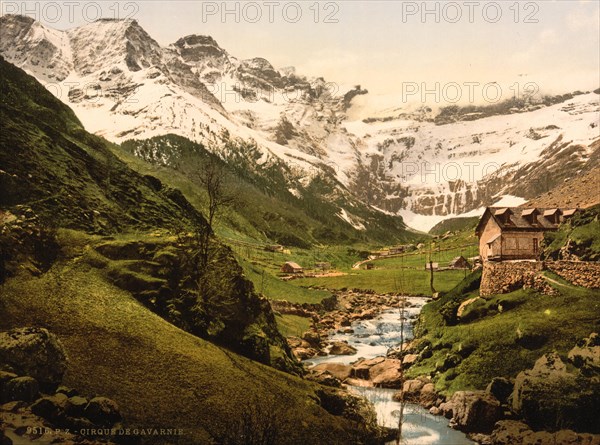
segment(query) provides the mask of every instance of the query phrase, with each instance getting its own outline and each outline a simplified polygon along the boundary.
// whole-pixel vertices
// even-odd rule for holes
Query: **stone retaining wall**
[[[544,279],[539,276],[539,272],[548,269],[577,286],[595,289],[600,288],[600,262],[551,261],[547,262],[533,261],[516,261],[494,262],[486,261],[483,265],[483,270],[480,288],[480,296],[485,297],[490,295],[508,293],[523,287],[534,288],[543,293],[553,293],[552,289]]]
[[[483,265],[483,269],[480,290],[480,295],[484,297],[490,295],[508,293],[523,287],[527,284],[534,281],[537,274],[545,268],[543,262],[531,261],[505,262],[494,262],[486,261]]]
[[[565,261],[551,261],[545,263],[546,268],[551,271],[577,286],[579,286],[594,289],[600,289],[600,262],[587,262]]]

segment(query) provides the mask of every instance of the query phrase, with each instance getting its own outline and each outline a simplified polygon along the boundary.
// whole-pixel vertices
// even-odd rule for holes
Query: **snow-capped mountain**
[[[231,138],[253,142],[261,155],[252,157],[256,165],[286,163],[288,175],[293,175],[294,193],[303,195],[297,184],[309,184],[316,175],[331,175],[339,185],[340,193],[351,194],[381,212],[403,215],[408,223],[425,230],[444,217],[475,211],[508,195],[523,199],[534,197],[581,169],[592,154],[591,144],[600,137],[598,122],[600,114],[598,93],[569,96],[554,104],[548,103],[505,110],[502,114],[482,112],[441,118],[426,108],[410,113],[400,107],[358,118],[361,104],[370,99],[367,91],[358,86],[343,90],[321,78],[313,79],[297,74],[293,68],[275,69],[265,58],[239,60],[220,47],[211,36],[189,35],[163,48],[134,20],[101,20],[67,31],[53,30],[27,17],[7,15],[0,18],[0,55],[31,74],[74,110],[87,129],[116,142],[174,133],[218,151]],[[357,225],[361,225],[349,207],[339,212]]]
[[[426,222],[417,215],[436,215],[439,222],[447,214],[461,214],[484,206],[503,198],[503,205],[521,205],[527,199],[548,191],[582,169],[598,148],[594,141],[600,140],[600,97],[597,92],[572,96],[564,102],[549,106],[537,106],[527,110],[515,110],[510,114],[503,114],[439,125],[434,122],[402,118],[392,119],[371,119],[343,123],[347,131],[360,138],[359,151],[369,161],[359,168],[358,180],[350,185],[357,194],[364,190],[363,198],[386,210],[403,214],[407,222]],[[426,219],[433,222],[437,218]]]

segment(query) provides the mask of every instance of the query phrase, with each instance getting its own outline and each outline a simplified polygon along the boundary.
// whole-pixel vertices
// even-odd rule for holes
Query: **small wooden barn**
[[[292,274],[299,274],[303,273],[303,268],[299,265],[296,263],[291,261],[287,261],[281,268],[281,271],[285,273]]]
[[[458,256],[453,259],[449,264],[449,268],[454,269],[469,269],[472,267],[471,266],[467,259],[462,256]]]

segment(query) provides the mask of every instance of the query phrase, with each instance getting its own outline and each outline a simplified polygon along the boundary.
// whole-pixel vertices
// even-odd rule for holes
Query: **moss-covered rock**
[[[36,379],[43,388],[54,388],[60,384],[67,367],[67,360],[66,353],[62,344],[55,335],[43,328],[25,327],[0,333],[0,369],[7,370],[23,376],[30,376]]]
[[[546,429],[554,431],[566,428],[570,428],[579,431],[596,433],[600,431],[596,421],[600,416],[600,382],[596,379],[588,379],[576,372],[569,372],[566,365],[556,353],[550,353],[544,355],[537,361],[532,369],[521,372],[516,378],[512,398],[512,409],[523,416],[528,424],[537,429]]]
[[[575,347],[569,351],[568,358],[571,363],[580,370],[583,375],[590,377],[600,375],[600,335],[597,333],[592,333],[589,337],[578,341]]]

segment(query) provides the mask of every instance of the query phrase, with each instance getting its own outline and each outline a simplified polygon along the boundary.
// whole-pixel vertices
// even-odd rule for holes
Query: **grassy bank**
[[[82,251],[56,263],[48,272],[36,277],[24,273],[9,279],[2,285],[0,301],[0,330],[23,326],[42,326],[55,333],[65,345],[69,361],[64,383],[79,390],[84,395],[101,394],[116,400],[129,426],[163,428],[183,428],[184,434],[177,443],[240,443],[235,436],[242,428],[249,427],[253,435],[275,422],[277,443],[288,444],[354,443],[362,434],[358,425],[339,416],[333,416],[320,407],[313,384],[262,365],[182,331],[148,310],[128,293],[107,281],[103,272],[91,266]],[[294,331],[295,321],[286,316],[282,324],[290,332]]]
[[[557,351],[565,361],[567,353],[579,339],[586,337],[600,328],[600,291],[575,287],[564,282],[554,286],[561,294],[551,296],[539,294],[535,291],[521,289],[511,293],[476,300],[468,306],[460,318],[455,317],[460,303],[478,296],[477,275],[470,275],[458,286],[439,300],[427,304],[422,310],[417,331],[421,351],[427,345],[432,352],[431,356],[423,359],[409,369],[408,376],[414,376],[426,374],[434,376],[437,390],[447,393],[465,389],[483,389],[493,377],[514,377],[520,371],[531,367],[540,356],[548,352]]]
[[[294,315],[276,315],[276,319],[278,327],[280,331],[283,335],[287,337],[292,336],[301,337],[303,333],[307,331],[311,326],[311,320],[305,317]]]
[[[272,272],[265,268],[262,268],[245,260],[238,260],[243,269],[245,276],[252,281],[257,291],[272,300],[285,300],[294,303],[306,303],[317,304],[321,302],[323,298],[329,297],[332,293],[324,290],[310,289],[293,285],[291,281],[283,281]]]

